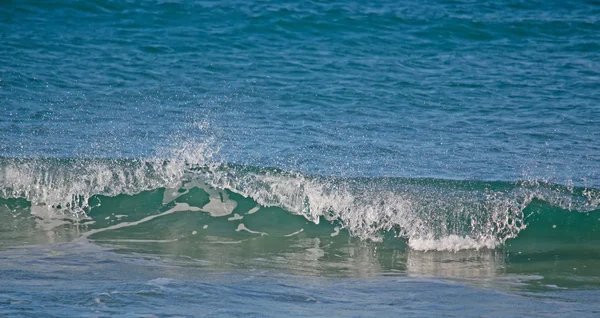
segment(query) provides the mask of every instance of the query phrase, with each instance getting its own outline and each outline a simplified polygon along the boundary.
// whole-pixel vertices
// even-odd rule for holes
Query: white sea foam
[[[239,215],[240,214],[235,213],[233,216],[228,218],[228,221],[234,221],[243,219],[243,216]]]
[[[249,229],[242,223],[240,223],[237,228],[236,230],[237,232],[241,231],[245,231],[252,234],[260,234],[261,236],[266,235],[268,235],[269,234],[264,232],[254,231]]]
[[[334,232],[330,234],[331,237],[335,237],[339,235],[340,231],[340,229],[337,225],[335,228],[334,226]]]
[[[246,213],[250,215],[255,213],[260,209],[260,205],[257,206],[249,210],[249,211]]]
[[[300,230],[294,232],[286,235],[283,236],[285,237],[291,237],[300,233],[304,231],[304,229],[300,229]]]
[[[88,231],[82,234],[82,237],[85,238],[97,233],[113,230],[129,227],[141,224],[152,220],[156,218],[178,212],[189,211],[200,211],[200,208],[190,206],[186,203],[177,203],[174,207],[162,213],[149,216],[137,221],[131,222],[123,222],[110,226],[103,228]]]
[[[483,248],[492,249],[496,248],[500,242],[495,238],[487,238],[474,239],[469,236],[460,236],[452,234],[438,239],[432,238],[423,238],[421,237],[409,238],[408,244],[411,249],[422,251],[455,251],[473,249],[478,250]]]

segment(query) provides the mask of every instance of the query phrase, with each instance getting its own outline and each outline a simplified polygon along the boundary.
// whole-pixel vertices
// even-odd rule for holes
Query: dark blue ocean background
[[[505,1],[486,3],[466,1],[338,1],[277,1],[7,1],[0,6],[0,102],[1,154],[10,156],[102,157],[151,155],[192,122],[204,121],[223,144],[222,154],[229,161],[313,172],[373,176],[398,176],[496,180],[515,180],[527,176],[600,185],[597,165],[600,158],[600,6],[592,1]]]
[[[0,2],[0,224],[0,315],[147,316],[318,316],[543,315],[598,315],[599,255],[600,153],[600,1],[369,1],[209,1],[9,0]],[[202,184],[178,190],[188,196],[176,202],[191,205],[219,198],[227,209],[228,195],[251,229],[267,226],[271,241],[257,230],[246,232],[259,238],[238,250],[226,244],[210,247],[211,236],[166,249],[155,247],[201,231],[206,220],[180,214],[167,198],[181,176],[168,174],[168,165],[182,158],[193,171],[205,171],[206,159],[194,161],[199,154],[227,167],[211,174],[212,185],[224,185],[218,194]],[[174,220],[140,221],[139,230],[103,238],[112,220],[139,219],[165,212]],[[476,247],[460,241],[451,248],[411,244],[412,238],[454,238],[449,234],[478,239]],[[301,176],[285,184],[302,190],[287,203],[283,187],[260,169],[276,169],[277,174]],[[419,205],[419,230],[403,232],[410,223],[399,210]],[[303,226],[296,243],[281,243],[273,237],[279,227],[290,233]],[[234,220],[209,226],[238,235],[244,232]],[[255,204],[270,214],[253,225],[247,221]],[[38,207],[62,209],[60,231],[55,224],[56,214],[40,214]],[[80,235],[80,217],[93,219],[90,234]],[[165,160],[140,175],[128,171],[152,166],[146,160]],[[383,230],[383,243],[371,242],[369,235]],[[399,208],[392,192],[412,203]],[[539,223],[521,235],[521,222]],[[503,209],[504,222],[487,216]],[[543,231],[568,226],[559,236]],[[500,249],[480,243],[491,237]],[[359,200],[367,212],[353,212]],[[320,183],[318,196],[309,186]],[[274,212],[264,207],[272,205],[283,209]],[[423,223],[433,227],[426,237]],[[516,243],[502,246],[518,235]],[[351,207],[335,205],[352,201]]]

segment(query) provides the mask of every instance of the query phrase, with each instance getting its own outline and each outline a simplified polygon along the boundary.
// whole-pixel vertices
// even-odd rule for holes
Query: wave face
[[[144,209],[146,197],[143,192],[160,191],[162,211],[205,211],[216,217],[252,213],[252,209],[263,207],[277,207],[285,213],[302,216],[314,224],[331,223],[335,230],[344,229],[352,236],[365,240],[405,240],[411,249],[420,250],[456,251],[466,249],[493,249],[516,237],[533,223],[546,224],[549,231],[574,221],[583,223],[575,227],[585,228],[591,219],[598,223],[600,190],[594,188],[572,187],[536,181],[502,182],[397,178],[346,178],[305,174],[273,168],[245,166],[215,162],[209,147],[183,147],[177,151],[171,151],[171,159],[28,159],[0,158],[0,205],[15,206],[24,198],[35,217],[43,219],[85,218],[97,212],[108,198],[119,201],[112,206],[126,205],[134,210]],[[172,204],[185,195],[194,195],[204,198],[190,201],[173,209]],[[160,215],[161,208],[148,208],[146,215]],[[591,233],[580,232],[582,239]],[[248,206],[243,212],[241,206]]]

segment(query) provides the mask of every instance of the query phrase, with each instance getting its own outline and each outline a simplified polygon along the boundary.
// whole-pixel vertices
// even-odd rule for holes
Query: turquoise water
[[[0,315],[15,316],[319,316],[597,316],[600,273],[600,4],[593,1],[501,1],[490,4],[466,1],[343,1],[335,3],[319,1],[55,1],[6,1],[0,4]]]

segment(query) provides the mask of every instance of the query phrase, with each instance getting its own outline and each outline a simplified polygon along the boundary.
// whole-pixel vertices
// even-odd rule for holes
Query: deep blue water
[[[18,1],[1,5],[2,64],[0,97],[2,101],[2,154],[17,156],[105,157],[149,155],[192,122],[205,121],[223,143],[223,155],[231,161],[341,174],[518,180],[526,172],[537,178],[555,178],[562,182],[585,180],[599,186],[598,171],[600,126],[598,4],[582,1],[565,4],[561,1],[530,2],[508,1],[492,4],[456,1],[398,2],[283,2],[139,1],[131,3],[104,1],[60,1],[56,2]]]
[[[317,307],[321,316],[442,315],[594,315],[600,282],[600,235],[600,114],[600,3],[596,1],[338,1],[125,1],[25,0],[0,2],[0,313],[14,316],[32,314],[112,315],[313,316]],[[145,261],[138,275],[101,279]],[[230,305],[197,301],[209,295]],[[76,300],[66,286],[73,286],[83,298]],[[238,291],[233,281],[250,281]],[[117,299],[111,293],[125,290],[126,297]],[[201,303],[211,310],[199,313]]]

